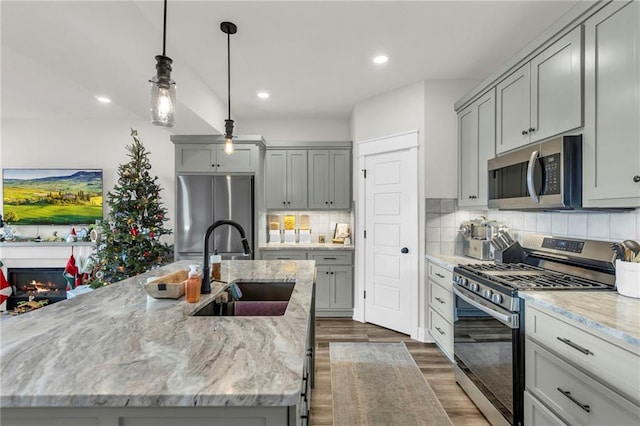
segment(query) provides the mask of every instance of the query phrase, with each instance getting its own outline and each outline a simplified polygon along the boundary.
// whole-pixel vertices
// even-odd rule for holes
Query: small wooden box
[[[157,278],[149,282],[144,284],[145,291],[151,296],[158,299],[165,298],[177,299],[181,297],[185,294],[185,283],[188,277],[188,270],[180,270]]]

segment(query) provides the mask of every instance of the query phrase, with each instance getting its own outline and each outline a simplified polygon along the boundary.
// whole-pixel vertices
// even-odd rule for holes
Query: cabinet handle
[[[557,390],[563,394],[566,397],[585,411],[590,413],[590,406],[586,404],[583,404],[578,401],[573,397],[569,391],[565,391],[558,387]]]
[[[322,259],[327,260],[337,260],[337,258],[333,257],[325,257]]]
[[[594,353],[587,349],[580,346],[566,338],[557,337],[557,341],[558,340],[579,351],[586,355],[594,355]]]
[[[281,202],[284,204],[282,205],[286,205],[286,201]]]
[[[636,183],[640,182],[640,175],[636,175],[633,177],[633,181]]]
[[[331,201],[328,203],[332,205],[333,203],[333,201]]]
[[[335,272],[330,272],[331,275],[335,274],[333,273]]]
[[[219,168],[220,166],[220,164],[218,164],[215,166]]]
[[[329,274],[329,271],[326,271],[325,274]]]
[[[288,257],[278,257],[277,260],[292,260]]]
[[[327,205],[330,203],[327,201],[325,201],[325,204]]]
[[[527,130],[523,130],[522,133],[522,135],[527,135],[528,133],[528,131]]]
[[[446,303],[441,299],[442,298],[437,297],[435,297],[435,300],[442,304]]]
[[[435,273],[435,275],[441,278],[445,278],[445,276],[439,273]]]
[[[287,201],[287,204],[289,205],[292,203],[289,201]]]
[[[435,327],[436,330],[442,335],[447,334],[439,328],[440,327]]]
[[[535,130],[535,128],[531,127],[528,129],[528,132],[534,132]]]

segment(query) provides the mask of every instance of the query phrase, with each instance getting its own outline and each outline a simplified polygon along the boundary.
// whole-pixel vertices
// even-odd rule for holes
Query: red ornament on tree
[[[154,232],[151,231],[149,235],[151,237],[149,238],[154,238],[155,235]]]
[[[161,213],[160,212],[157,216],[158,219],[162,219],[163,218],[163,214]]]
[[[143,253],[145,257],[148,257],[150,253],[148,252],[150,251],[146,251]]]
[[[139,231],[135,227],[131,227],[130,230],[130,234],[135,237],[138,235]]]

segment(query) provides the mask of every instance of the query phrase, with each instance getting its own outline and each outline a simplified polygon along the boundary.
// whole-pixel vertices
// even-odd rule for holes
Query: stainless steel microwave
[[[509,210],[575,209],[582,207],[582,135],[559,137],[548,141],[531,145],[489,160],[488,165],[488,207]]]

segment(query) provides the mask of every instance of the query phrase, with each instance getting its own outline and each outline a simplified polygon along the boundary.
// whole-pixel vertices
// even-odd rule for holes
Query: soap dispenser
[[[214,281],[220,281],[221,279],[221,255],[218,254],[217,249],[214,249],[214,254],[210,256],[211,274],[211,279]]]
[[[191,303],[197,303],[200,299],[201,282],[197,268],[199,265],[193,264],[189,266],[190,270],[185,284],[186,302]]]

